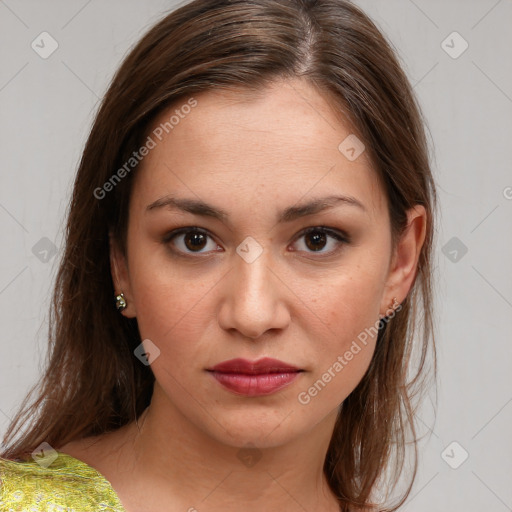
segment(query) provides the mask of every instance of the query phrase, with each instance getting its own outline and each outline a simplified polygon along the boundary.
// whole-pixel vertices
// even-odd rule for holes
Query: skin
[[[243,510],[339,511],[322,469],[339,406],[363,377],[373,355],[376,339],[369,337],[362,349],[307,405],[298,402],[298,394],[308,390],[349,348],[360,332],[372,326],[406,296],[412,285],[425,232],[426,212],[420,205],[408,212],[408,228],[393,251],[386,197],[365,151],[352,162],[338,150],[339,143],[355,130],[336,116],[322,95],[307,82],[278,80],[259,95],[223,90],[195,95],[198,105],[145,157],[136,175],[130,205],[126,256],[112,239],[111,259],[116,289],[124,292],[128,306],[121,314],[137,319],[142,339],[150,339],[161,351],[151,366],[156,379],[152,402],[139,421],[110,434],[75,442],[61,449],[89,463],[109,479],[128,512],[156,510],[200,510],[209,512]],[[205,369],[236,356],[255,361],[265,356],[279,359],[305,370],[290,386],[264,398],[239,396],[223,388]],[[284,208],[334,194],[356,197],[365,209],[341,202],[329,210],[278,224],[277,216]],[[148,205],[167,195],[202,200],[228,213],[227,222],[166,207],[147,209]],[[314,236],[301,234],[305,228],[322,226],[347,232],[351,240],[343,244],[330,236],[315,243]],[[209,232],[196,248],[185,233],[163,242],[165,235],[180,227],[198,227]],[[264,251],[250,264],[235,251],[249,235]],[[259,460],[250,467],[239,456],[248,445]],[[154,126],[170,117],[165,111]]]

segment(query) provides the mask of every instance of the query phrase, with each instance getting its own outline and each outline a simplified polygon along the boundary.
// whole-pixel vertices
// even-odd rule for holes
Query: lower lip
[[[298,377],[301,372],[275,373],[252,375],[244,374],[224,373],[212,371],[211,374],[219,383],[229,390],[235,393],[246,396],[262,396],[274,393],[292,383]]]

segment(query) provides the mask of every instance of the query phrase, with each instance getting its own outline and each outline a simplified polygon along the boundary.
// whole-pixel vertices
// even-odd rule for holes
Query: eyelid
[[[195,226],[185,226],[183,227],[174,229],[167,233],[162,237],[162,242],[166,245],[170,245],[170,242],[175,238],[181,235],[189,233],[198,233],[203,235],[211,239],[218,245],[216,241],[214,236],[206,229]],[[206,257],[205,253],[184,252],[174,248],[171,248],[172,252],[180,256],[189,257]]]
[[[332,250],[327,252],[313,251],[305,251],[306,257],[317,254],[313,259],[319,260],[335,256],[342,250],[345,245],[351,244],[352,240],[349,234],[343,230],[320,225],[316,225],[303,229],[294,239],[294,243],[309,233],[314,232],[322,233],[336,240],[336,247]]]
[[[345,231],[340,229],[331,228],[327,226],[317,225],[306,228],[299,233],[295,239],[300,238],[300,237],[315,231],[324,233],[346,243],[351,243],[351,238],[349,234]]]
[[[177,236],[181,234],[191,232],[195,232],[200,233],[213,238],[213,236],[209,231],[199,227],[193,226],[185,226],[183,227],[174,229],[165,234],[162,238],[162,242],[167,243],[172,239]]]

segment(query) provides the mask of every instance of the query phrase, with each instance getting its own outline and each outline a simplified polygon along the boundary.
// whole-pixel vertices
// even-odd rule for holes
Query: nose
[[[220,326],[227,331],[236,330],[245,337],[256,340],[269,330],[282,330],[289,324],[290,316],[286,303],[285,295],[289,291],[282,278],[264,251],[256,260],[249,263],[235,253],[232,270],[225,276],[223,296],[223,302],[219,311],[218,321]]]

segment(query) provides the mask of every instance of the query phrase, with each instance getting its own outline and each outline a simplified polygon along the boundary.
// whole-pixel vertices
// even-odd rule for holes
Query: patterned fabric
[[[96,512],[100,511],[109,512],[126,512],[111,485],[99,472],[85,463],[65,453],[57,452],[58,457],[47,467],[34,460],[24,461],[14,461],[0,458],[0,512]]]

